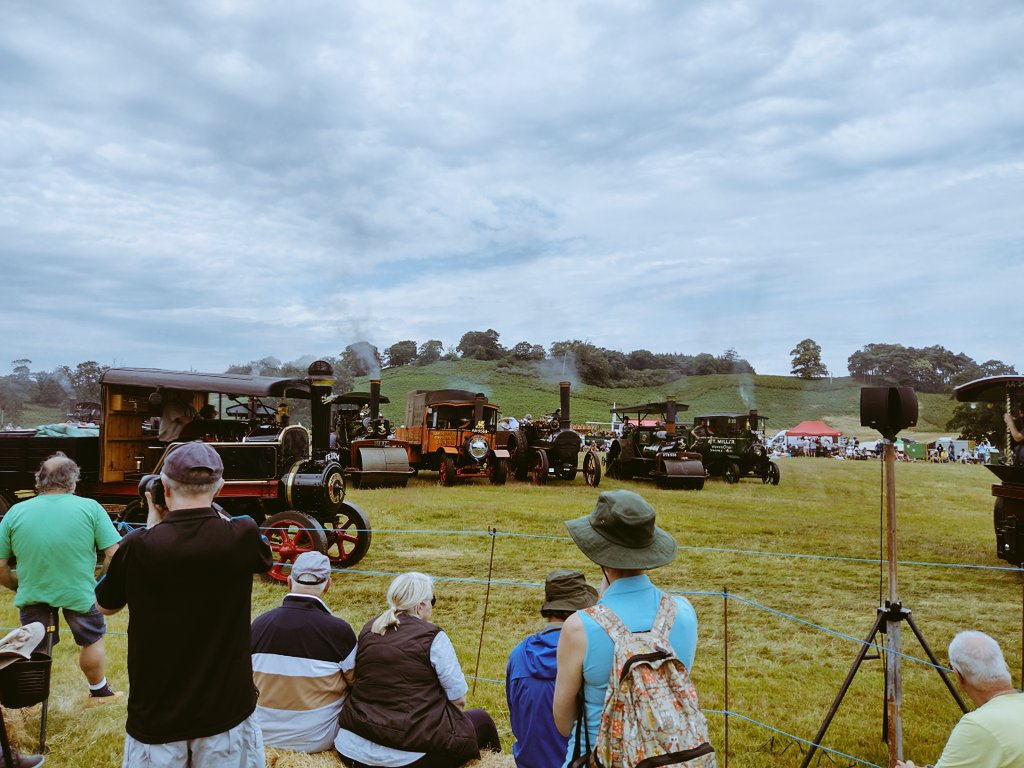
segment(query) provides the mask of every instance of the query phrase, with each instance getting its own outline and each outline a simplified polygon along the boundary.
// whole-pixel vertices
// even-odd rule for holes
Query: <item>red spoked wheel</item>
[[[332,568],[343,568],[352,566],[361,560],[369,550],[372,536],[369,522],[364,512],[358,507],[350,502],[344,502],[331,528],[324,531],[327,542],[326,553],[331,562]]]
[[[299,554],[309,551],[327,553],[327,537],[323,527],[316,519],[304,513],[288,510],[274,515],[265,521],[262,528],[272,550],[273,566],[263,577],[268,580],[278,582],[286,582],[291,569],[291,565]]]

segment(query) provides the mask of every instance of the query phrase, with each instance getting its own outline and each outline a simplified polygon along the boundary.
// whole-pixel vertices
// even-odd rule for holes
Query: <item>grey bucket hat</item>
[[[586,582],[584,572],[577,570],[556,569],[549,574],[545,581],[545,600],[541,607],[541,612],[550,611],[574,611],[591,607],[597,603],[599,597],[596,589]]]
[[[636,493],[624,489],[601,492],[592,512],[587,516],[564,522],[570,535],[583,553],[598,565],[625,570],[650,569],[666,565],[674,560],[676,553],[676,543],[673,537],[655,524],[656,513],[649,503]]]

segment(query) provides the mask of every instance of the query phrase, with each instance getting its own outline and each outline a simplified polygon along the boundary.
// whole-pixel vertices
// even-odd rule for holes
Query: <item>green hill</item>
[[[626,405],[663,399],[667,395],[675,395],[679,402],[689,405],[688,416],[711,412],[756,410],[769,417],[767,430],[770,435],[808,419],[820,419],[846,434],[868,439],[878,438],[872,430],[860,426],[859,407],[861,382],[849,377],[810,381],[789,377],[740,374],[679,377],[663,386],[650,387],[601,388],[572,382],[572,421],[609,421],[612,404]],[[397,424],[403,422],[406,393],[415,389],[461,388],[485,393],[490,401],[499,405],[503,414],[519,417],[549,413],[559,406],[558,377],[544,377],[535,366],[511,367],[500,363],[472,360],[458,360],[427,365],[385,369],[382,373],[382,391],[392,402],[381,407],[385,416]],[[945,427],[955,405],[948,394],[919,394],[919,423],[915,429],[906,430],[903,434],[920,438],[947,434]],[[366,390],[369,379],[358,378],[355,387]]]

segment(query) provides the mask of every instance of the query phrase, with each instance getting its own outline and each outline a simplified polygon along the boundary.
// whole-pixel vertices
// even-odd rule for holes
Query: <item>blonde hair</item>
[[[398,575],[391,583],[387,592],[387,601],[390,608],[375,619],[371,627],[372,632],[382,635],[391,627],[396,626],[400,623],[398,614],[409,613],[420,603],[429,602],[433,596],[432,578],[425,574],[417,572],[409,572]]]

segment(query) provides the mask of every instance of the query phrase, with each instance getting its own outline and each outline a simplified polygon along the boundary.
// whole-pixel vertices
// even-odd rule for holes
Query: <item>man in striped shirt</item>
[[[338,717],[349,686],[353,679],[357,637],[347,622],[333,615],[321,598],[331,586],[330,563],[326,555],[316,552],[304,552],[295,559],[289,578],[289,594],[285,596],[282,606],[262,614],[252,623],[252,659],[254,680],[259,692],[256,714],[266,745],[304,752],[316,752],[331,749],[338,729]]]

